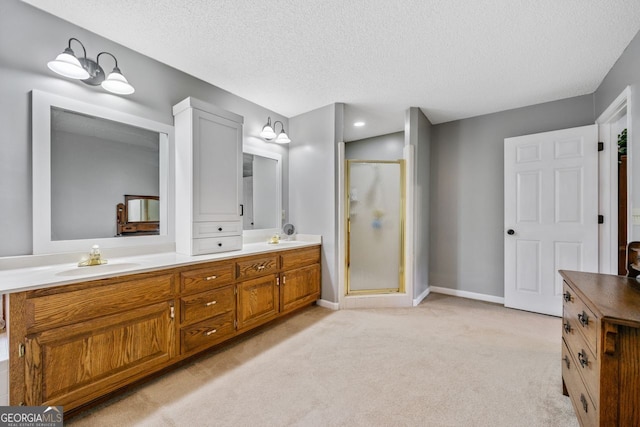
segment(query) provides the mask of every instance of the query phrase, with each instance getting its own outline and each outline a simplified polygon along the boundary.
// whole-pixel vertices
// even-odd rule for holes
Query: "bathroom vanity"
[[[40,279],[10,294],[10,405],[62,405],[67,415],[91,402],[264,324],[315,302],[320,296],[321,257],[319,241],[295,241],[272,245],[265,243],[246,244],[240,252],[191,257],[173,253],[150,255],[120,263],[128,271],[117,272],[117,262],[95,267],[60,266],[47,269],[35,268],[32,274],[65,280],[63,285]],[[94,279],[80,276],[103,268],[110,273]],[[20,273],[27,284],[29,268]]]

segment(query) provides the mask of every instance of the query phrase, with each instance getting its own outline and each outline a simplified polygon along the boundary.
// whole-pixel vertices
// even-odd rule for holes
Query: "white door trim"
[[[618,252],[618,207],[617,164],[618,160],[617,149],[617,141],[611,133],[611,124],[619,119],[623,114],[627,113],[627,140],[631,142],[631,89],[628,85],[619,95],[594,122],[599,125],[599,141],[604,143],[604,151],[599,154],[599,213],[605,217],[604,223],[599,229],[599,272],[607,274],[617,274]],[[631,241],[632,219],[632,206],[630,196],[627,205],[628,210],[627,214],[628,222],[627,236]],[[628,143],[627,150],[628,168],[632,169],[632,145]],[[627,194],[632,195],[632,183],[631,174],[627,175]]]

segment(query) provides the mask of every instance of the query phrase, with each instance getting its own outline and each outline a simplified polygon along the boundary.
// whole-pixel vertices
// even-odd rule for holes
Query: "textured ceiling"
[[[640,0],[485,0],[214,0],[23,0],[28,3],[288,117],[336,102],[346,102],[345,140],[404,130],[404,111],[411,106],[419,107],[434,124],[593,92],[640,28]],[[362,128],[353,128],[350,123],[360,118],[368,123]]]

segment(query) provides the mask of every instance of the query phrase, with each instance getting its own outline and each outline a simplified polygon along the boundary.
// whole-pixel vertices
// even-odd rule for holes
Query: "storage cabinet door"
[[[318,299],[320,295],[320,268],[319,264],[312,265],[292,270],[283,273],[280,287],[281,297],[281,312],[287,312],[308,304]]]
[[[168,361],[175,353],[175,329],[173,319],[173,302],[162,302],[126,312],[44,331],[26,337],[25,366],[26,395],[25,400],[26,405],[62,405],[67,410],[79,406],[146,374]]]
[[[279,308],[278,275],[267,276],[239,283],[237,296],[238,300],[237,313],[238,330],[256,326],[274,318],[279,313]]]
[[[200,110],[194,109],[193,114],[193,168],[193,199],[194,203],[193,218],[194,222],[211,221],[240,221],[240,206],[242,198],[242,124]]]

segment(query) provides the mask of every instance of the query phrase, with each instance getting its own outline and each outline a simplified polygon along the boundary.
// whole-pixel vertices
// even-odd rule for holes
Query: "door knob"
[[[515,233],[516,232],[512,229],[509,229],[507,232],[508,235],[514,235]]]

